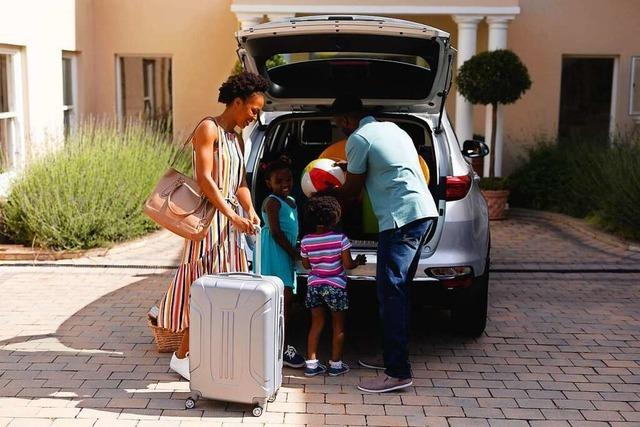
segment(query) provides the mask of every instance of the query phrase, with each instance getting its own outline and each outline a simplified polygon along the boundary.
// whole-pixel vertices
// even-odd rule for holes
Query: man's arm
[[[334,189],[336,196],[345,199],[357,198],[361,193],[365,183],[366,177],[366,173],[360,174],[354,174],[347,171],[345,184],[340,187]]]
[[[346,180],[344,185],[337,189],[337,196],[346,199],[356,198],[359,197],[364,187],[368,165],[368,157],[370,146],[369,142],[360,135],[355,134],[350,136],[346,146],[347,164],[341,163],[341,168],[346,169]]]

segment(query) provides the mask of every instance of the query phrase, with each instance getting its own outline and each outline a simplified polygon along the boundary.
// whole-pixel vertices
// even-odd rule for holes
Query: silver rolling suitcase
[[[192,283],[190,293],[190,351],[189,355],[191,396],[184,402],[187,409],[193,408],[200,397],[225,401],[253,404],[253,416],[260,416],[267,401],[273,401],[282,383],[282,359],[284,339],[284,285],[279,277],[245,273],[229,273],[203,276]],[[260,238],[256,242],[256,250],[260,253]],[[255,257],[258,261],[255,271],[260,272],[259,257]]]

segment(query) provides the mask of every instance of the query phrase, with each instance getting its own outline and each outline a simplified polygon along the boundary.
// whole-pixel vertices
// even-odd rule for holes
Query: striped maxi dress
[[[248,272],[248,265],[245,251],[241,247],[242,237],[241,233],[231,226],[229,219],[218,210],[214,216],[208,232],[201,241],[185,240],[181,263],[159,307],[158,326],[176,332],[181,331],[189,326],[189,293],[192,282],[203,275],[224,272]],[[235,133],[226,132],[222,127],[218,125],[218,144],[219,154],[217,183],[223,195],[237,211],[238,206],[235,194],[241,183],[245,173],[243,156]]]

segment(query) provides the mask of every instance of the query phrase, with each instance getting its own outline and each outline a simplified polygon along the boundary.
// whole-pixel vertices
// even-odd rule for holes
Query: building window
[[[77,123],[77,94],[76,57],[70,53],[63,53],[62,60],[63,94],[63,100],[64,134],[66,138],[72,129]]]
[[[21,155],[22,142],[21,121],[21,112],[22,108],[21,97],[21,89],[20,58],[18,50],[5,48],[0,47],[0,172],[4,172],[18,166]]]
[[[631,58],[631,75],[630,92],[629,115],[636,115],[640,116],[640,56],[635,56]]]
[[[143,85],[144,89],[143,98],[144,105],[143,112],[143,117],[147,120],[153,118],[156,110],[155,103],[155,87],[156,83],[155,74],[155,68],[156,60],[152,59],[143,59]]]
[[[559,140],[564,143],[581,143],[588,142],[604,144],[608,144],[610,136],[615,125],[615,96],[617,92],[616,71],[616,58],[609,57],[563,56],[562,61],[559,128],[558,133]]]
[[[120,120],[141,120],[158,125],[165,130],[171,131],[172,121],[172,95],[171,76],[172,70],[171,58],[161,57],[148,57],[118,56],[116,62],[117,102],[118,116]]]

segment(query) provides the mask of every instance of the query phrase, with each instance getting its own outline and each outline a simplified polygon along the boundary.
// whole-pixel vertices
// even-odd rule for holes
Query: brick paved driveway
[[[581,237],[578,233],[537,221],[513,219],[493,225],[494,266],[502,271],[491,276],[489,322],[486,333],[478,340],[460,338],[449,332],[447,312],[422,311],[414,314],[412,349],[415,386],[404,392],[379,396],[359,393],[353,385],[370,371],[355,369],[345,377],[307,379],[298,371],[285,369],[285,384],[275,401],[261,418],[252,418],[246,406],[200,401],[196,410],[182,410],[189,385],[168,371],[168,356],[156,353],[145,324],[146,310],[163,294],[170,272],[161,269],[0,266],[0,285],[3,291],[4,308],[0,313],[0,426],[183,426],[284,425],[476,426],[557,426],[640,425],[640,273],[567,273],[577,267],[605,270],[639,268],[639,255]],[[174,239],[162,236],[154,245],[140,244],[118,249],[107,259],[79,260],[77,264],[126,264],[169,265],[175,262],[176,249],[163,250],[163,258],[157,258],[158,248],[173,248]],[[370,336],[368,330],[350,330],[354,342]],[[370,312],[361,312],[357,324],[376,323]],[[359,351],[351,348],[346,359],[355,361]]]

